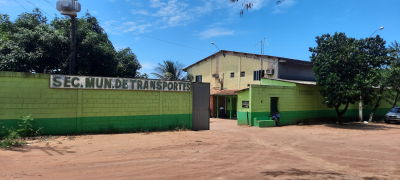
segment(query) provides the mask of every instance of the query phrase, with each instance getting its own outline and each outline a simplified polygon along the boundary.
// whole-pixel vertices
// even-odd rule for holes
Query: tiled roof
[[[233,90],[210,90],[210,95],[231,95],[235,96],[239,95],[234,91],[238,91],[241,89],[235,89]]]

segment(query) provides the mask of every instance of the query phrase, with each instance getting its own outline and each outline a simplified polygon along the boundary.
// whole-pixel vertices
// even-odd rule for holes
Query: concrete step
[[[275,121],[273,120],[258,120],[256,124],[258,128],[259,127],[275,127],[276,125],[275,126]]]

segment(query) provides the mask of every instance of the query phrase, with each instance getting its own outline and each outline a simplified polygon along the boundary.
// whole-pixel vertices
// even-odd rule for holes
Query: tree
[[[7,71],[27,72],[44,73],[50,71],[54,73],[68,74],[69,67],[68,66],[70,47],[69,35],[70,33],[70,21],[68,17],[57,17],[47,24],[47,19],[37,8],[31,13],[23,13],[17,18],[15,22],[10,22],[8,15],[0,15],[0,71]],[[142,68],[135,55],[130,48],[126,48],[119,51],[116,51],[103,28],[99,25],[97,19],[87,12],[83,17],[77,18],[76,55],[76,71],[78,75],[105,76],[134,77],[148,77],[147,74],[142,75],[137,71]]]
[[[171,80],[184,80],[185,78],[183,75],[183,70],[184,65],[178,62],[168,61],[164,61],[163,64],[159,63],[158,62],[158,66],[153,70],[156,72],[152,73],[150,74],[152,74],[158,78],[160,79]]]
[[[364,93],[363,100],[371,106],[374,107],[370,114],[369,122],[371,122],[375,111],[380,105],[382,100],[386,100],[388,98],[387,91],[389,88],[389,75],[390,77],[389,65],[393,62],[394,58],[391,54],[393,54],[393,49],[385,46],[386,42],[378,35],[374,38],[370,38],[364,39],[359,40],[359,50],[364,54],[366,54],[361,57],[365,58],[365,66],[369,69],[369,73],[364,74],[365,84],[370,83],[370,86],[377,88],[369,94]]]
[[[391,55],[393,58],[392,64],[388,70],[388,75],[387,79],[389,88],[388,93],[388,98],[385,100],[393,106],[391,107],[396,107],[397,103],[400,99],[400,80],[399,82],[400,76],[400,44],[395,41],[394,43],[393,41],[389,47],[393,50]]]
[[[47,20],[37,8],[31,13],[24,13],[20,15],[14,23],[9,20],[9,16],[4,14],[0,15],[0,70],[5,71],[34,72],[42,73],[46,70],[52,69],[57,71],[63,68],[63,61],[65,61],[66,48],[65,44],[68,44],[68,38],[54,30],[54,28],[47,24]]]
[[[116,52],[116,58],[118,61],[117,72],[117,76],[120,77],[139,77],[141,76],[138,70],[141,69],[141,66],[135,54],[133,53],[132,52],[130,48],[129,47]]]
[[[335,108],[337,115],[337,122],[341,125],[341,116],[346,112],[349,105],[354,103],[360,99],[360,96],[365,97],[363,100],[365,104],[370,104],[374,99],[374,91],[373,86],[379,86],[381,69],[383,66],[388,65],[387,52],[384,47],[385,42],[380,37],[357,40],[356,39],[347,37],[344,33],[336,33],[332,36],[329,34],[325,34],[320,37],[316,37],[317,47],[312,48],[308,51],[312,52],[311,60],[314,66],[313,68],[317,83],[321,87],[320,92],[323,97],[322,103],[326,104],[330,108]],[[344,109],[340,110],[341,105],[345,105]]]

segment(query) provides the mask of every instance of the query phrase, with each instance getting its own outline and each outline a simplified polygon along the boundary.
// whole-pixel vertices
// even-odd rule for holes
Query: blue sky
[[[232,4],[227,0],[80,0],[82,11],[78,16],[84,14],[87,10],[94,16],[98,18],[116,48],[130,47],[137,56],[143,67],[141,72],[150,73],[156,64],[165,60],[179,61],[187,66],[196,62],[218,51],[218,49],[209,42],[213,42],[221,49],[252,53],[260,53],[260,46],[254,46],[265,37],[270,46],[265,47],[265,54],[309,61],[309,47],[316,46],[315,37],[326,33],[345,32],[347,36],[358,38],[364,38],[368,37],[381,26],[386,27],[377,33],[389,43],[395,40],[400,41],[400,0],[353,0],[349,1],[341,0],[286,0],[278,6],[274,0],[250,0],[254,5],[253,9],[244,12],[244,16],[240,19],[239,14],[241,3]],[[51,4],[55,6],[56,0],[0,0],[0,13],[10,15],[13,20],[26,9],[30,11],[34,8],[33,3],[52,16],[59,13]],[[148,36],[160,39],[149,38]],[[163,41],[175,43],[171,44]]]

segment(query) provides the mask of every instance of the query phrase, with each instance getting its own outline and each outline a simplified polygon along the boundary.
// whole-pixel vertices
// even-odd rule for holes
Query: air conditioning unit
[[[267,69],[266,72],[267,75],[273,75],[274,73],[274,69]]]
[[[219,74],[212,74],[212,77],[215,78],[219,78]]]

